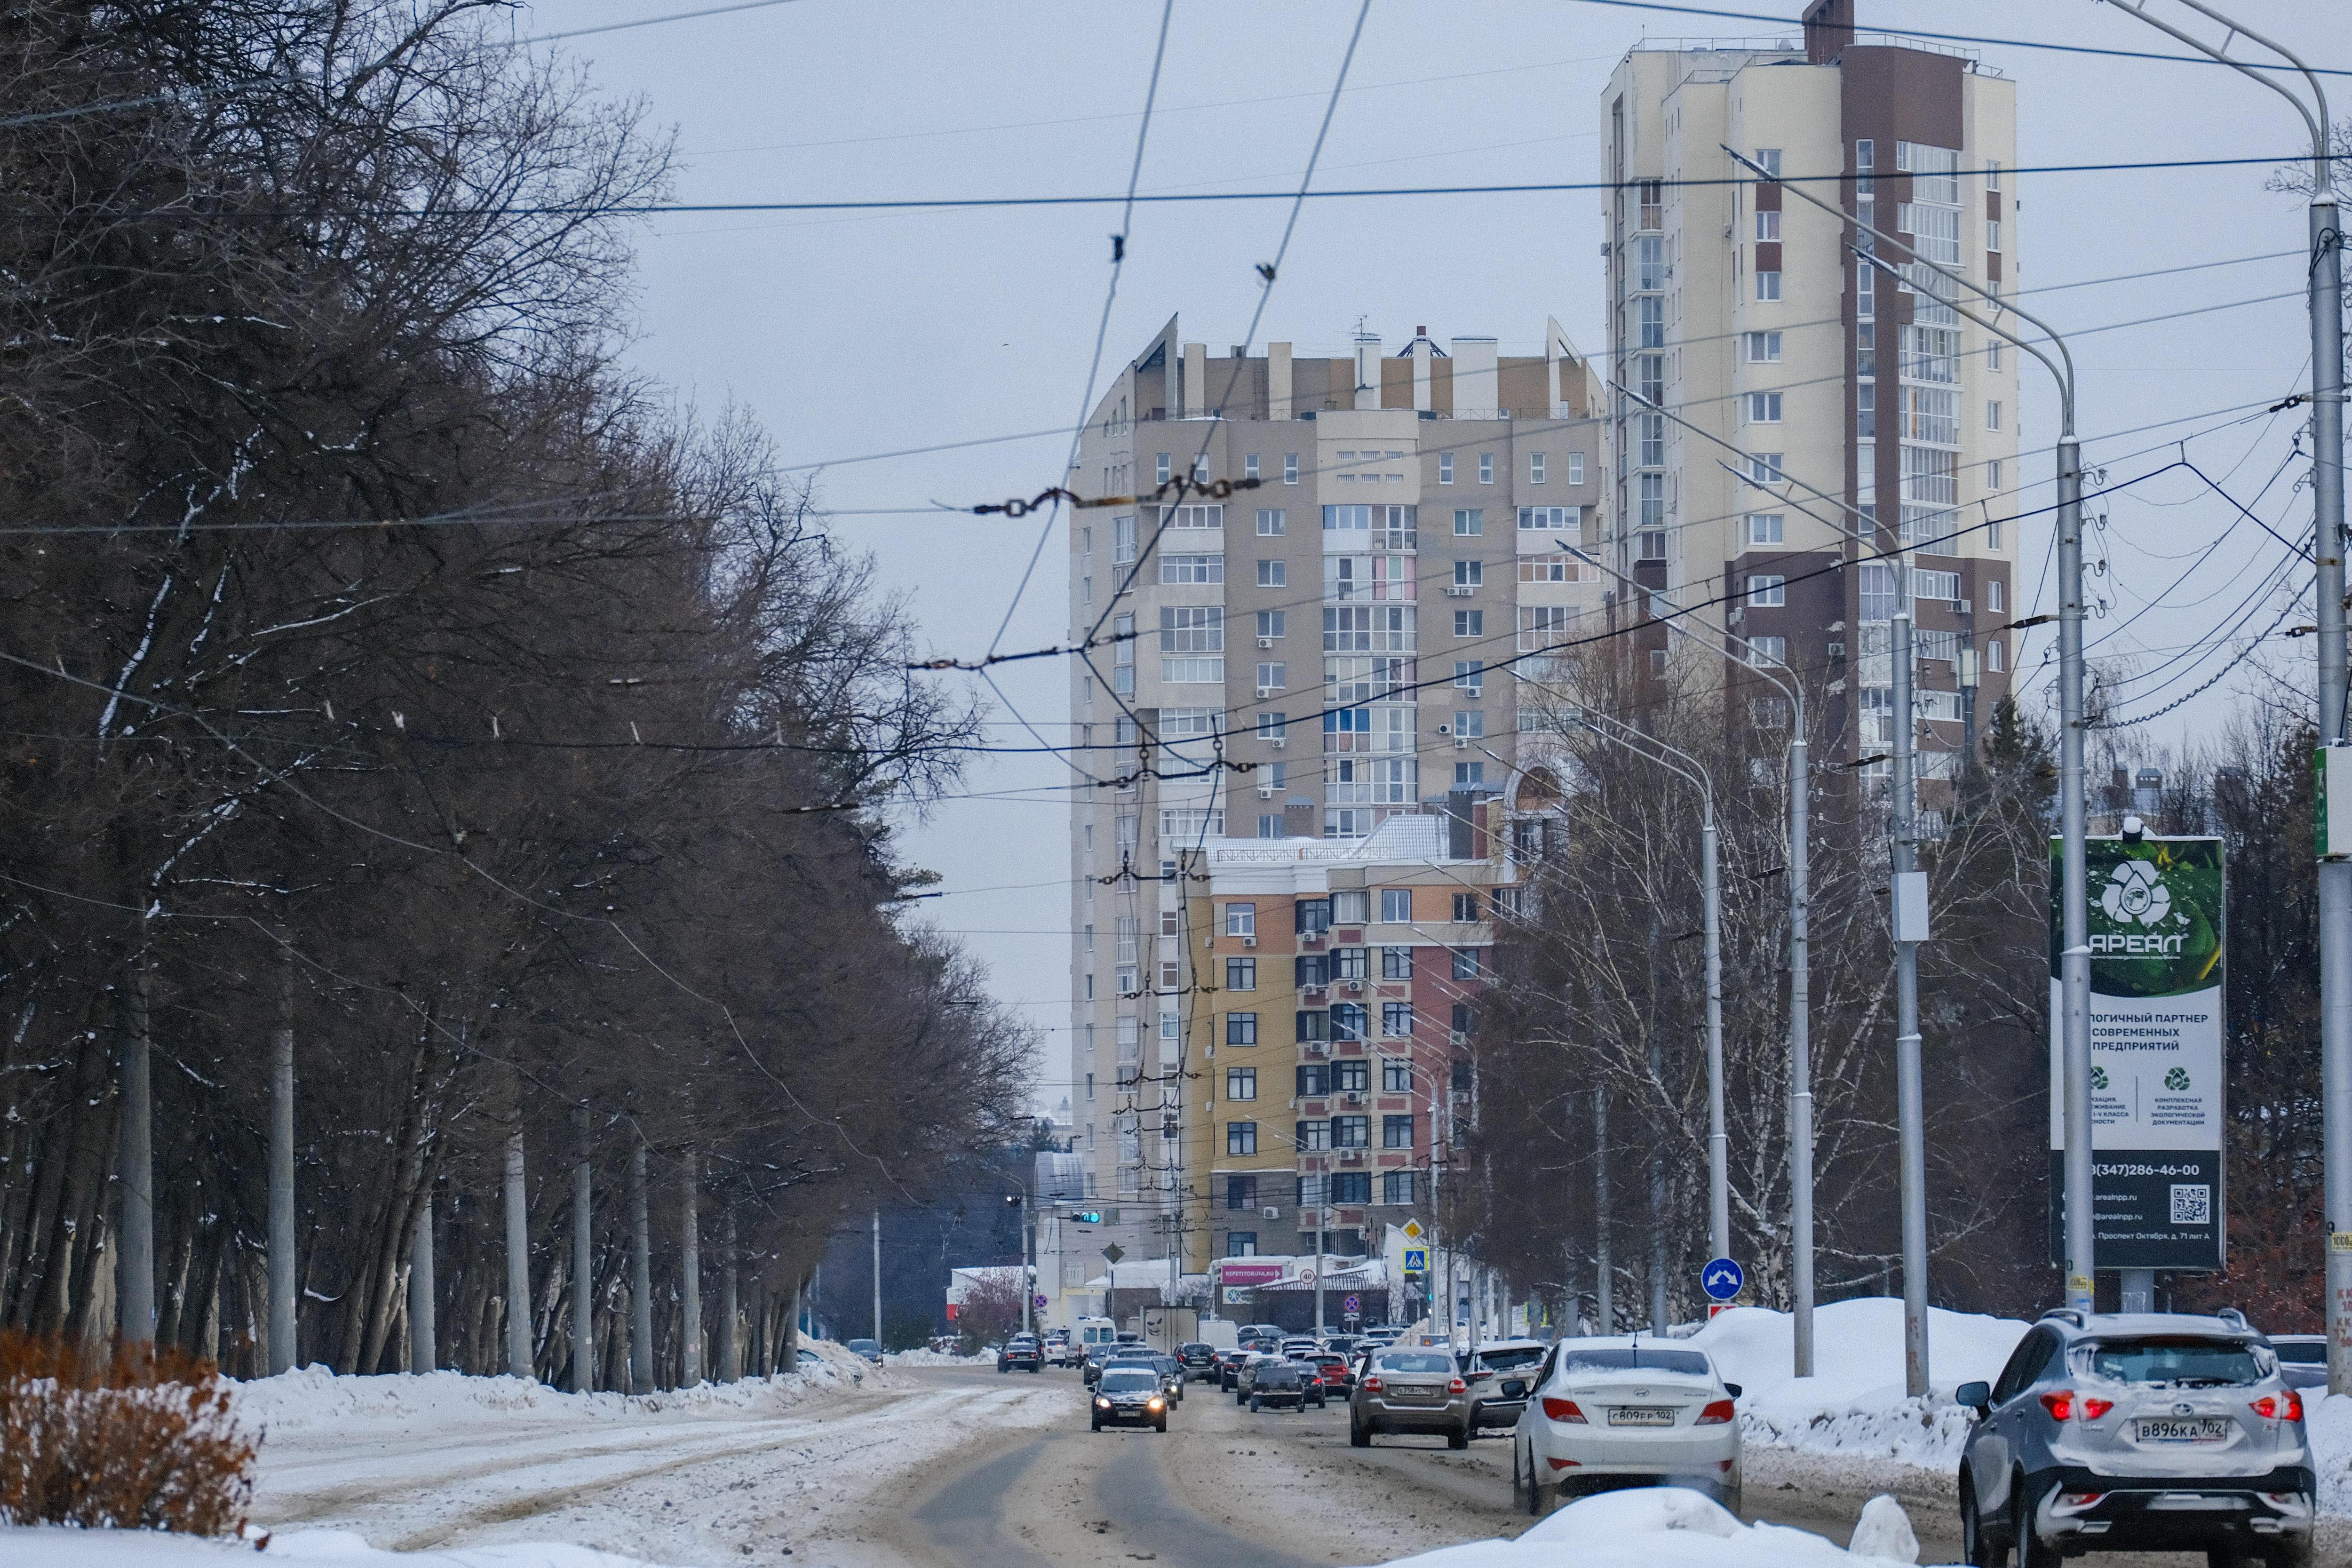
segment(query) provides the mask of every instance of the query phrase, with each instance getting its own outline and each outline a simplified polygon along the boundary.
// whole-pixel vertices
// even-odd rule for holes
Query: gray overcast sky
[[[1077,416],[1104,293],[1116,207],[937,213],[664,216],[643,239],[640,363],[705,410],[739,403],[766,421],[788,462],[811,462],[1068,426]],[[1125,187],[1160,8],[1143,0],[982,6],[904,0],[799,0],[788,5],[565,40],[602,91],[639,96],[679,136],[682,200],[718,202],[1118,193]],[[2021,289],[2245,258],[2273,258],[2044,294],[2039,303],[2063,331],[2273,296],[2291,297],[2081,337],[2085,438],[2277,397],[2308,384],[2300,202],[2263,191],[2266,167],[2021,176],[2012,251]],[[1790,13],[1785,28],[1564,1],[1410,5],[1376,0],[1316,183],[1349,186],[1596,180],[1600,93],[1621,54],[1643,37],[1794,37],[1796,0],[1723,7]],[[1258,336],[1341,353],[1360,318],[1394,346],[1412,332],[1497,334],[1506,352],[1538,352],[1547,314],[1589,352],[1601,350],[1601,194],[1590,192],[1309,202]],[[1178,0],[1141,180],[1147,193],[1295,186],[1357,10],[1347,0]],[[998,991],[1048,1029],[1041,1100],[1059,1100],[1065,1073],[1066,768],[1047,757],[980,759],[970,790],[906,833],[909,857],[941,872],[950,895],[919,907],[992,966]],[[1986,46],[1980,58],[2018,81],[2021,164],[2293,155],[2309,143],[2284,100],[2224,69]],[[2228,503],[2179,472],[2111,501],[2097,592],[2114,606],[2090,635],[2146,670],[2231,624],[2286,552],[2241,521]],[[1123,363],[1171,312],[1218,353],[1244,331],[1286,210],[1274,203],[1146,205],[1137,215],[1104,363]],[[934,652],[975,656],[994,636],[1039,531],[1035,521],[845,517],[838,535],[872,553]],[[999,500],[1055,483],[1068,438],[1050,437],[826,469],[820,497],[844,510]],[[2117,8],[2084,0],[1860,1],[1861,23],[2144,50],[2174,47]],[[2308,533],[2301,459],[2273,479],[2302,415],[2256,418],[2189,443],[2188,456],[2289,538]],[[2242,16],[2326,67],[2352,67],[2336,5],[2235,0]],[[1008,650],[1066,639],[1063,541],[1056,535],[1003,639]],[[518,35],[582,28],[694,8],[689,0],[553,0],[517,17]],[[1056,660],[1006,668],[1003,692],[1051,739],[1064,740],[1066,674]],[[2168,461],[2173,439],[2241,417],[2234,412],[2086,446],[2119,479]],[[2139,733],[2167,747],[2211,732],[2254,682],[2234,679]],[[2126,687],[2125,712],[2152,708],[2197,686],[2227,658],[2169,667]],[[2024,444],[2044,447],[2056,430],[2047,378],[2027,374]],[[2030,586],[2047,552],[2048,529],[2025,526],[2021,575]],[[2049,499],[2047,451],[2028,458],[2029,505]],[[990,733],[1000,744],[1031,743],[1000,703]],[[2328,81],[2341,113],[2352,108],[2350,77]],[[2299,672],[2312,644],[2278,645]],[[2283,600],[2255,600],[2254,630]]]

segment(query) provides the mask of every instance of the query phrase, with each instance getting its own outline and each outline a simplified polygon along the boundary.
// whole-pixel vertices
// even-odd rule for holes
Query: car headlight
[[[1111,1402],[1106,1397],[1097,1397],[1095,1403],[1098,1408],[1107,1409],[1110,1407]]]
[[[1155,1412],[1161,1410],[1164,1406],[1164,1398],[1156,1395],[1148,1402],[1148,1408]]]

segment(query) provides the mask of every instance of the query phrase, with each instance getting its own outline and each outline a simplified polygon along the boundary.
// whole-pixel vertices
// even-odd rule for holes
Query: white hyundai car
[[[1549,1500],[1622,1485],[1667,1484],[1695,1487],[1737,1512],[1741,1493],[1740,1432],[1734,1404],[1740,1388],[1724,1383],[1704,1350],[1633,1337],[1561,1340],[1547,1356],[1513,1433],[1514,1506],[1530,1514],[1541,1514]]]

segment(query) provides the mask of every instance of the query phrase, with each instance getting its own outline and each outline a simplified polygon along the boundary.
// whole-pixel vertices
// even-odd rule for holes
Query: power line
[[[512,40],[517,46],[555,41],[640,28],[676,22],[771,9],[788,4],[796,4],[799,0],[738,0],[738,3],[665,14],[625,21],[523,37]]]

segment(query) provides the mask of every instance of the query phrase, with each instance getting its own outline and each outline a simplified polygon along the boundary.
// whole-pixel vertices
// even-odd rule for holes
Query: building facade
[[[1365,335],[1345,355],[1297,355],[1287,343],[1213,358],[1171,320],[1107,391],[1081,438],[1069,486],[1083,496],[1143,499],[1076,509],[1068,532],[1072,637],[1097,639],[1074,667],[1070,710],[1078,762],[1090,779],[1073,813],[1071,1072],[1076,1149],[1087,1163],[1090,1204],[1119,1216],[1089,1230],[1088,1244],[1163,1258],[1206,1209],[1213,1166],[1194,1160],[1178,1079],[1198,1030],[1212,1027],[1226,956],[1219,914],[1192,878],[1238,875],[1241,863],[1217,859],[1238,843],[1345,856],[1396,816],[1426,818],[1443,801],[1506,788],[1518,749],[1517,674],[1534,657],[1601,627],[1600,573],[1570,552],[1597,544],[1605,490],[1596,382],[1553,321],[1540,354],[1504,355],[1493,337],[1434,340],[1422,328],[1397,352]],[[1298,1118],[1284,1112],[1280,1134],[1224,1175],[1283,1172],[1282,1196],[1256,1204],[1260,1228],[1296,1247],[1297,1178],[1359,1174],[1350,1167],[1303,1171],[1287,1146]],[[1294,931],[1282,931],[1280,966],[1258,971],[1286,999],[1258,1010],[1285,1054],[1307,1005],[1296,999]],[[1292,1063],[1259,1081],[1282,1102],[1307,1079]],[[1238,1227],[1208,1226],[1199,1247]]]
[[[1619,63],[1602,101],[1610,345],[1612,564],[1681,606],[1703,605],[1824,694],[1822,711],[1849,761],[1884,752],[1890,739],[1888,624],[1896,605],[1913,605],[1917,638],[1923,779],[1948,777],[2011,677],[2019,502],[2016,351],[1950,308],[1950,285],[1932,282],[1900,247],[1873,244],[1854,222],[1889,233],[1994,294],[2015,289],[2014,86],[1960,50],[1854,31],[1852,0],[1819,0],[1798,39],[1771,43],[1643,43]],[[1668,658],[1665,627],[1644,624],[1634,634],[1661,668]],[[1780,179],[1755,179],[1727,148]],[[1846,215],[1836,218],[1800,198],[1801,190]]]

